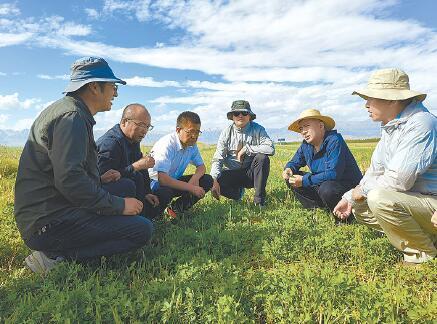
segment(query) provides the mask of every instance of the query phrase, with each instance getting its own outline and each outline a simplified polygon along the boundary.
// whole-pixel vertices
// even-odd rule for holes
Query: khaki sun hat
[[[298,118],[289,125],[288,130],[289,130],[300,133],[299,128],[299,122],[304,119],[317,119],[321,121],[325,124],[326,129],[329,130],[333,129],[335,126],[335,122],[331,117],[322,115],[319,110],[315,109],[308,109],[304,111],[303,111]]]
[[[389,68],[387,69],[381,69],[373,72],[369,79],[367,88],[354,91],[352,95],[358,95],[364,99],[370,98],[374,98],[388,100],[404,100],[412,98],[416,98],[418,101],[422,101],[426,98],[426,94],[410,90],[409,79],[408,75],[400,69]]]

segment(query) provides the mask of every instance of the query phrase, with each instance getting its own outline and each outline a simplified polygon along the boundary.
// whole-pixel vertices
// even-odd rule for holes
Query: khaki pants
[[[407,192],[399,192],[383,189],[374,189],[369,192],[365,203],[355,205],[353,211],[356,218],[359,222],[377,230],[385,233],[393,246],[404,253],[404,257],[405,261],[417,263],[421,263],[434,258],[437,254],[437,229],[431,222],[431,218],[434,212],[437,208],[437,196],[423,195],[419,193]]]

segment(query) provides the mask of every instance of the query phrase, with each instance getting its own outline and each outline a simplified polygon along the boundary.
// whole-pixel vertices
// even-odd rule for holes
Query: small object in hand
[[[291,176],[290,176],[288,180],[290,184],[294,184],[296,179],[294,175],[293,175]]]
[[[177,217],[177,215],[175,211],[169,207],[167,207],[165,211],[166,214],[172,219],[178,218]]]

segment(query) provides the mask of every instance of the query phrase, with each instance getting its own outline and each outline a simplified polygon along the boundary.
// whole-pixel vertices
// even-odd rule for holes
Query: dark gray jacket
[[[85,209],[103,215],[121,215],[124,208],[124,202],[123,198],[111,195],[102,189],[97,164],[97,152],[92,129],[95,121],[86,105],[78,98],[66,96],[46,108],[37,118],[32,126],[31,130],[20,159],[15,187],[15,218],[21,234],[24,239],[47,224],[59,221],[79,209]]]

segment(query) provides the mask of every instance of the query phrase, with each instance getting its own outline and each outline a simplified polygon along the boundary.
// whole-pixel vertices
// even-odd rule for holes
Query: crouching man
[[[292,189],[296,197],[302,204],[303,208],[326,208],[332,212],[334,208],[341,199],[343,194],[357,185],[362,177],[361,173],[355,159],[350,151],[341,134],[334,130],[335,122],[331,117],[322,115],[317,109],[309,109],[302,112],[297,120],[290,124],[288,129],[301,134],[304,140],[293,157],[286,165],[282,175],[288,187]],[[307,165],[311,172],[304,173],[299,169]]]
[[[370,166],[359,185],[345,194],[334,210],[334,214],[341,219],[347,218],[352,208],[358,221],[386,234],[392,245],[403,253],[405,263],[421,263],[434,258],[437,254],[436,244],[437,238],[437,228],[433,226],[432,217],[437,208],[437,119],[421,104],[427,95],[410,90],[408,74],[399,69],[383,69],[375,72],[370,77],[367,88],[353,92],[367,101],[365,105],[372,121],[381,122],[382,136],[373,153]]]
[[[98,151],[98,162],[99,170],[102,175],[108,173],[113,177],[104,180],[103,188],[112,194],[122,197],[134,197],[143,202],[143,208],[142,215],[151,218],[155,218],[160,212],[159,201],[158,197],[151,192],[150,181],[149,175],[147,170],[154,166],[155,162],[152,156],[143,156],[140,148],[140,144],[142,140],[153,127],[151,124],[151,117],[147,109],[142,104],[128,104],[123,111],[121,121],[109,130],[96,142]]]
[[[213,181],[210,175],[206,173],[206,168],[196,143],[201,132],[200,128],[201,124],[200,118],[195,112],[185,111],[180,114],[177,119],[176,131],[163,137],[156,142],[151,151],[155,160],[155,166],[149,169],[152,191],[159,198],[161,211],[167,206],[167,214],[173,218],[189,209],[202,198],[211,189]],[[191,175],[184,175],[185,170],[190,163],[196,167],[195,173]],[[174,197],[178,197],[176,200],[172,201]]]
[[[252,111],[249,102],[242,100],[237,100],[232,103],[231,111],[227,112],[227,118],[234,122],[222,131],[218,141],[217,148],[212,160],[211,173],[214,180],[214,184],[211,191],[213,196],[217,199],[222,195],[231,199],[238,200],[242,198],[244,188],[255,188],[254,204],[264,208],[266,201],[266,186],[270,168],[270,161],[269,156],[274,155],[275,149],[272,141],[269,137],[264,127],[253,121],[257,117]]]
[[[102,188],[100,176],[97,165],[97,153],[93,135],[94,115],[99,112],[111,110],[112,101],[117,95],[117,83],[125,84],[125,82],[115,77],[107,62],[101,58],[89,57],[76,61],[72,66],[71,81],[66,90],[66,96],[47,107],[34,122],[20,159],[15,188],[15,217],[19,231],[26,245],[35,251],[24,260],[30,269],[39,273],[46,273],[63,259],[85,260],[91,258],[125,252],[140,248],[150,240],[153,229],[152,223],[147,219],[137,215],[142,211],[143,203],[135,198],[122,198],[112,195]]]

